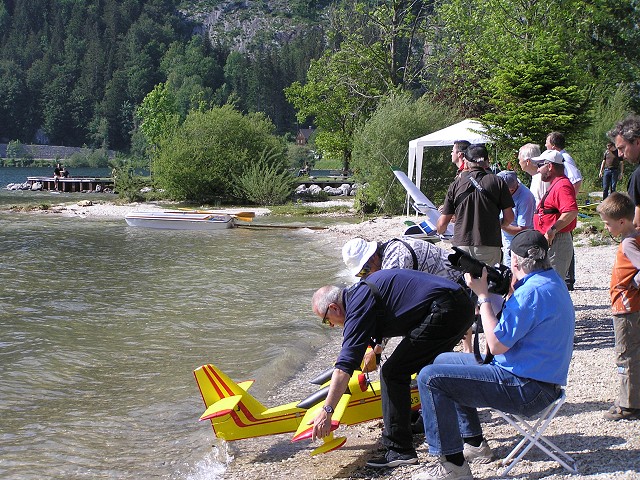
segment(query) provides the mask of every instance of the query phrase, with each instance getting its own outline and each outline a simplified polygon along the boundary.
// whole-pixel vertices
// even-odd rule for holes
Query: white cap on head
[[[343,261],[354,276],[358,275],[364,266],[377,250],[377,242],[368,242],[360,238],[355,238],[350,240],[343,246],[342,251]]]
[[[545,150],[541,155],[531,158],[531,161],[536,164],[540,164],[546,162],[558,164],[564,164],[564,158],[560,152],[555,150]]]

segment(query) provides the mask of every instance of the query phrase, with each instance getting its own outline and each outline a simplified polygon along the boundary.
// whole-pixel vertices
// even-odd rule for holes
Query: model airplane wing
[[[311,439],[313,430],[313,421],[323,406],[323,402],[320,402],[309,409],[308,409],[292,439],[293,442]],[[323,444],[311,452],[311,455],[315,455],[328,452],[341,447],[346,441],[346,437],[339,437],[335,438],[332,432],[328,436],[323,439]],[[343,394],[334,411],[331,421],[331,432],[335,431],[339,427],[341,419],[345,412],[349,404],[351,397],[350,393]]]
[[[393,172],[396,177],[412,199],[413,201],[413,207],[417,212],[426,216],[426,221],[430,230],[436,230],[437,221],[441,214],[440,213],[435,205],[429,199],[407,176],[404,172],[394,169]],[[452,224],[449,224],[445,232],[441,237],[448,238],[453,237],[454,230]]]

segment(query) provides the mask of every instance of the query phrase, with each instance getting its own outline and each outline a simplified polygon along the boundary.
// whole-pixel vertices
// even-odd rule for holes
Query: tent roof
[[[466,140],[473,144],[478,143],[486,143],[490,142],[490,138],[480,132],[485,132],[485,128],[478,121],[467,119],[458,123],[419,138],[410,141],[409,146],[415,148],[419,147],[438,146],[446,146],[453,145],[455,141],[462,140]]]

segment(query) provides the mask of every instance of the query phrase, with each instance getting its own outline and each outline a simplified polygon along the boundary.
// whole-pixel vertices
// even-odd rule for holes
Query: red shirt
[[[567,177],[563,175],[553,180],[547,192],[538,205],[534,217],[534,228],[538,231],[544,234],[553,226],[561,214],[578,210],[576,198],[575,189]],[[568,225],[558,232],[570,232],[576,227],[577,221],[577,217]]]

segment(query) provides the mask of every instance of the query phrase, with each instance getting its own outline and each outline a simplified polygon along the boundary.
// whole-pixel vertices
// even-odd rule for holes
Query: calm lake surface
[[[204,363],[215,363],[237,380],[256,378],[252,393],[269,405],[269,393],[294,373],[330,335],[310,313],[310,296],[322,284],[348,280],[337,248],[322,235],[305,230],[265,229],[234,229],[217,232],[167,231],[129,228],[123,220],[81,219],[42,214],[0,214],[0,477],[13,479],[48,478],[134,478],[217,479],[224,471],[225,454],[218,452],[210,423],[197,421],[204,407],[191,370]],[[13,201],[30,192],[2,192],[2,200]],[[0,188],[6,179],[0,167]]]

